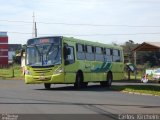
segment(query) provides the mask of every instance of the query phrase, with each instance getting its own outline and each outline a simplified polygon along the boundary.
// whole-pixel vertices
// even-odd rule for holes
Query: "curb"
[[[143,93],[133,92],[125,91],[121,91],[124,93],[132,94],[139,95],[149,96],[153,96],[160,97],[160,95],[156,95]]]

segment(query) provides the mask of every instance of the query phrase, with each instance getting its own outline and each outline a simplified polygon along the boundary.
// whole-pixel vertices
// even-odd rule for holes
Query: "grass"
[[[143,94],[147,94],[156,95],[160,96],[160,86],[156,85],[158,86],[154,85],[123,85],[121,86],[112,86],[112,89],[125,92],[130,92]]]
[[[0,79],[21,79],[25,78],[23,77],[20,65],[12,65],[14,66],[10,66],[9,68],[0,68]]]

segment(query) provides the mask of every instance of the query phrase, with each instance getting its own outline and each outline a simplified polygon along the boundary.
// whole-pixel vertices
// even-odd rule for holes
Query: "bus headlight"
[[[32,75],[30,71],[29,70],[25,70],[25,74],[28,75]]]
[[[64,72],[64,68],[63,67],[59,67],[59,68],[55,70],[53,74],[59,74]]]

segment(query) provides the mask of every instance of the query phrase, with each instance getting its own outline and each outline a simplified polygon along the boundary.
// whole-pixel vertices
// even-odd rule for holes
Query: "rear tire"
[[[88,86],[88,82],[83,82],[82,85],[83,83],[83,87],[87,87]]]
[[[50,89],[51,88],[51,84],[49,83],[44,83],[44,87],[47,89]]]
[[[107,78],[107,87],[111,87],[113,78],[111,73],[108,73]]]
[[[110,72],[107,74],[106,81],[101,81],[100,84],[102,87],[111,87],[113,76],[112,78],[112,73]]]

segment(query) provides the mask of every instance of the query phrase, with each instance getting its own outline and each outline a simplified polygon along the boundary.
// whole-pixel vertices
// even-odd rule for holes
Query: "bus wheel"
[[[83,85],[83,76],[79,73],[77,73],[76,78],[76,82],[74,83],[74,87],[77,88],[81,88]]]
[[[82,85],[83,87],[87,87],[88,86],[88,82],[83,82]]]
[[[107,87],[111,87],[112,81],[113,80],[112,73],[108,73],[107,76]]]
[[[103,87],[107,86],[107,82],[106,81],[102,81],[101,80],[100,85]]]
[[[47,89],[50,89],[51,88],[51,84],[49,83],[44,83],[44,87]]]
[[[100,85],[104,87],[107,87],[105,86],[110,87],[112,83],[112,74],[109,72],[107,75],[107,80],[106,81],[102,81],[101,80]]]

